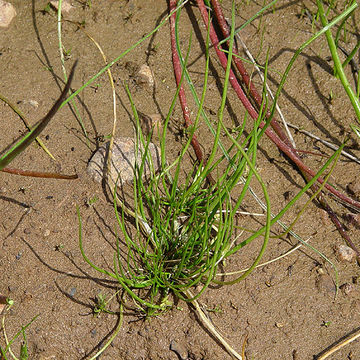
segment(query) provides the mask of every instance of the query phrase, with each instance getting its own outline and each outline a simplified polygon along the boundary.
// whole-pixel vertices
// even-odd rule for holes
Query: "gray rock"
[[[132,182],[134,178],[134,171],[136,158],[135,139],[127,137],[121,137],[116,139],[115,138],[112,152],[111,165],[108,181],[108,185],[113,189],[118,178],[117,186]],[[91,176],[94,181],[101,183],[104,176],[105,162],[106,154],[108,153],[109,143],[107,143],[99,148],[89,162],[87,169],[87,173]],[[151,154],[152,164],[156,172],[160,167],[161,163],[160,148],[150,142],[148,149],[149,154]],[[143,179],[150,175],[150,165],[148,160],[145,161],[143,175]],[[140,167],[144,147],[141,145],[137,153],[137,162]]]

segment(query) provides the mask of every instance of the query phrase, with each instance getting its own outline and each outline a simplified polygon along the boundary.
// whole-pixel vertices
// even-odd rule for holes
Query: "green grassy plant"
[[[114,210],[117,221],[116,251],[113,255],[113,265],[111,269],[98,267],[95,262],[89,259],[85,251],[80,212],[78,209],[79,227],[79,245],[85,261],[96,270],[118,282],[135,304],[135,308],[146,316],[158,314],[172,306],[172,296],[194,303],[207,289],[211,283],[232,284],[248,276],[259,263],[265,251],[270,235],[270,228],[283,217],[305,192],[313,186],[330,165],[334,165],[343,147],[339,148],[296,196],[276,215],[271,214],[270,201],[265,184],[256,170],[258,145],[273,117],[276,103],[290,71],[299,54],[312,42],[351,12],[352,8],[330,23],[299,47],[285,70],[273,104],[268,104],[265,83],[257,116],[250,131],[246,114],[241,125],[233,132],[229,131],[223,119],[225,104],[227,100],[235,29],[234,15],[236,10],[233,4],[231,35],[221,42],[229,41],[224,87],[216,127],[209,121],[204,110],[209,64],[209,26],[206,42],[206,60],[203,92],[198,97],[186,66],[190,50],[190,42],[186,56],[180,56],[182,75],[166,117],[160,142],[161,169],[156,171],[148,149],[150,138],[142,134],[136,107],[128,90],[127,91],[133,115],[137,122],[135,151],[140,152],[141,158],[134,170],[133,192],[131,198],[122,198],[115,187],[113,194]],[[178,157],[170,161],[166,142],[168,125],[184,78],[188,81],[197,107],[195,122],[186,129],[187,141],[183,146]],[[265,201],[265,223],[259,228],[243,234],[242,238],[235,238],[235,219],[239,209],[244,203],[245,196],[252,191],[250,185],[254,181],[259,182]],[[255,250],[249,267],[239,276],[221,281],[215,278],[220,265],[226,265],[226,260],[259,237],[263,242],[259,250]],[[190,164],[186,156],[202,117],[213,137],[213,145],[206,161]],[[168,18],[152,31],[109,63],[60,105],[63,106],[118,61],[124,57],[159,29]],[[237,30],[237,33],[276,2],[272,1]],[[176,15],[176,36],[177,52],[181,54],[178,31],[180,11]],[[147,162],[151,166],[150,174],[146,173],[147,181],[142,181]],[[106,303],[105,299],[100,299],[98,311],[104,311]],[[322,191],[328,176],[315,193],[312,199]],[[266,82],[268,67],[266,62],[264,68]],[[180,2],[174,12],[186,3]],[[100,350],[104,351],[110,342]],[[186,174],[184,168],[190,169]],[[213,184],[209,178],[215,179]],[[245,136],[245,127],[248,132]]]
[[[135,302],[140,310],[149,315],[157,314],[171,306],[169,299],[171,293],[185,301],[194,301],[206,290],[211,282],[221,283],[214,279],[220,264],[257,238],[262,237],[263,243],[250,268],[238,278],[223,283],[231,284],[242,279],[250,273],[259,262],[265,250],[269,238],[270,226],[280,219],[290,208],[315,182],[339,154],[340,149],[326,163],[315,177],[272,219],[270,215],[270,203],[265,184],[256,170],[256,163],[258,143],[265,132],[258,127],[265,117],[267,106],[265,89],[263,93],[263,106],[250,134],[244,137],[244,126],[239,127],[235,139],[223,123],[223,112],[227,96],[231,61],[228,65],[224,83],[224,89],[219,110],[217,127],[213,129],[214,138],[213,145],[206,163],[195,164],[185,177],[181,169],[190,164],[185,164],[185,156],[198,125],[204,107],[208,72],[208,51],[203,91],[199,100],[196,119],[193,125],[187,131],[188,138],[179,155],[173,162],[168,163],[165,138],[168,124],[180,86],[175,95],[164,124],[164,129],[160,143],[161,153],[161,169],[156,173],[153,166],[147,183],[142,181],[146,162],[151,164],[152,160],[147,150],[149,141],[141,132],[136,108],[128,91],[128,94],[134,116],[137,121],[137,145],[134,151],[140,151],[140,142],[145,150],[141,154],[142,160],[136,165],[133,187],[133,206],[129,208],[130,199],[120,199],[115,188],[114,195],[114,209],[121,235],[117,238],[117,250],[114,256],[114,263],[111,271],[97,267],[86,255],[83,244],[81,220],[79,212],[80,225],[79,234],[80,246],[84,259],[95,269],[117,280]],[[245,239],[238,243],[234,237],[234,220],[253,179],[260,183],[266,203],[266,221],[262,228],[254,231]],[[208,184],[209,173],[216,174],[214,184]],[[220,141],[220,133],[225,133],[227,148]],[[187,74],[186,65],[187,53],[183,65],[182,78]],[[197,293],[189,297],[190,290],[198,285]],[[245,185],[239,186],[241,178],[245,178]],[[234,38],[234,27],[232,27],[231,44]],[[129,228],[129,221],[133,221],[134,228]],[[229,48],[229,56],[232,56],[232,44]]]
[[[357,7],[358,6],[355,0],[353,0],[348,5],[347,14],[341,23],[334,40],[331,29],[327,29],[325,33],[332,59],[334,63],[334,69],[335,75],[339,78],[346,93],[355,112],[358,124],[360,124],[360,102],[359,98],[360,86],[360,77],[358,76],[357,88],[354,91],[345,73],[344,68],[354,57],[360,47],[360,43],[359,41],[343,63],[342,63],[339,57],[337,50],[340,34],[343,29],[345,33],[347,21],[351,16]],[[324,27],[328,25],[327,17],[331,8],[330,5],[326,14],[325,12],[322,0],[318,0],[316,2],[322,26]],[[353,130],[360,138],[359,126],[357,125],[352,125]]]
[[[178,158],[168,165],[165,136],[168,124],[179,90],[176,93],[166,118],[160,143],[161,153],[161,171],[156,173],[153,165],[147,184],[142,180],[145,169],[145,162],[153,162],[147,151],[149,138],[145,139],[141,131],[136,109],[129,92],[128,93],[134,116],[137,121],[137,145],[134,151],[140,151],[140,142],[145,150],[142,154],[142,161],[136,165],[133,187],[134,207],[129,209],[124,199],[119,199],[115,189],[114,194],[115,213],[126,247],[126,261],[122,261],[123,249],[118,238],[113,272],[99,268],[87,258],[83,248],[81,221],[79,234],[81,251],[86,261],[97,270],[115,279],[137,303],[139,309],[148,315],[152,315],[164,310],[171,305],[168,297],[171,292],[177,297],[186,301],[192,301],[198,298],[207,288],[214,278],[218,267],[234,248],[234,220],[247,191],[248,184],[241,189],[238,185],[241,177],[245,175],[250,180],[254,175],[261,185],[270,212],[270,203],[265,186],[255,167],[260,118],[255,124],[251,134],[239,143],[244,131],[240,129],[235,140],[229,136],[233,143],[226,151],[229,157],[219,156],[219,137],[225,127],[223,123],[223,110],[226,102],[229,73],[227,73],[217,126],[214,137],[214,144],[207,162],[194,165],[186,177],[181,170],[185,165],[185,156],[197,128],[201,113],[204,105],[208,72],[208,54],[205,72],[205,84],[197,113],[196,122],[187,130],[188,138]],[[270,227],[270,216],[268,215],[263,245],[258,258],[260,259],[269,237]],[[207,180],[210,173],[218,175],[215,184],[209,185]],[[189,296],[188,291],[196,285],[200,285],[201,289],[193,296]],[[129,214],[133,217],[135,229],[130,230],[128,226]]]
[[[235,7],[233,3],[231,35],[224,41],[229,41],[228,60],[216,127],[212,125],[205,113],[207,82],[209,70],[209,28],[206,40],[206,60],[203,91],[198,97],[187,70],[187,61],[190,51],[190,42],[186,56],[182,59],[182,76],[163,125],[163,131],[160,141],[160,169],[156,170],[148,150],[151,136],[142,134],[136,107],[127,88],[127,93],[134,117],[137,123],[135,151],[140,152],[141,160],[135,165],[132,197],[121,198],[116,187],[113,193],[114,211],[117,222],[116,250],[113,255],[113,269],[100,268],[86,255],[83,238],[81,217],[78,209],[79,224],[79,245],[85,261],[96,270],[118,282],[119,285],[134,302],[135,308],[146,316],[157,315],[172,306],[172,295],[187,302],[195,302],[208,288],[211,283],[222,284],[233,284],[248,276],[259,263],[264,253],[270,237],[271,226],[281,219],[299,199],[337,159],[343,146],[329,158],[319,171],[289,203],[275,215],[271,214],[270,199],[264,182],[256,169],[258,145],[271,121],[280,92],[297,57],[308,45],[322,34],[328,32],[334,23],[324,23],[324,28],[301,46],[291,60],[283,76],[273,104],[268,105],[265,83],[263,87],[262,101],[258,115],[250,129],[245,115],[242,123],[234,132],[230,132],[224,121],[224,110],[228,95],[235,30]],[[171,160],[168,152],[167,133],[169,123],[180,90],[180,86],[184,79],[188,80],[197,107],[195,122],[185,130],[187,139],[177,158]],[[0,159],[0,171],[31,144],[49,122],[52,115],[118,61],[147,39],[165,23],[167,18],[151,32],[121,54],[64,101],[68,93],[73,72],[61,97],[46,118]],[[261,227],[244,233],[240,239],[235,236],[235,219],[254,181],[260,185],[265,203],[265,222]],[[249,268],[237,277],[220,281],[216,277],[220,266],[226,266],[226,260],[231,256],[238,255],[244,247],[251,244],[255,239],[261,239],[262,243],[259,250],[254,249]],[[192,165],[186,156],[203,117],[213,137],[213,145],[206,160]],[[0,349],[5,360],[14,341],[22,334],[25,339],[25,330],[34,319]],[[121,304],[119,321],[115,331],[109,340],[98,353],[94,355],[94,359],[102,353],[118,333],[122,322],[122,308]],[[100,295],[94,313],[108,312],[106,299]],[[272,2],[261,10],[241,27],[239,31],[276,2]],[[178,54],[181,54],[178,30],[180,12],[177,12],[176,25]],[[322,191],[330,172],[311,200]],[[143,181],[147,162],[151,172],[146,174],[147,182]],[[264,67],[265,81],[268,69],[267,62]],[[352,5],[345,15],[351,13],[356,6]],[[22,359],[28,358],[24,349]],[[210,174],[215,181],[209,183]],[[270,117],[265,119],[269,109]],[[265,127],[259,126],[264,121]]]
[[[257,147],[257,132],[255,127],[247,150],[241,145],[239,151],[233,152],[230,164],[224,157],[200,166],[195,165],[185,178],[181,170],[184,165],[184,156],[195,127],[180,156],[170,164],[163,162],[160,173],[155,173],[153,166],[147,185],[141,180],[145,167],[145,161],[152,162],[146,149],[148,142],[139,135],[145,149],[141,163],[137,164],[134,185],[134,206],[131,210],[125,206],[125,201],[119,199],[115,190],[114,195],[115,213],[126,247],[126,262],[122,261],[123,249],[119,238],[117,244],[117,251],[114,257],[114,268],[112,272],[99,268],[88,259],[83,248],[81,226],[80,230],[80,246],[85,260],[96,269],[116,279],[119,283],[137,303],[142,310],[148,314],[153,314],[166,309],[170,305],[168,296],[171,292],[185,301],[191,301],[197,298],[203,293],[214,278],[218,267],[233,247],[234,239],[234,220],[246,191],[237,189],[240,178],[250,165],[249,178],[253,173],[263,185],[253,163],[252,156]],[[207,186],[207,176],[210,172],[221,174],[213,186]],[[190,299],[185,292],[196,285],[201,285],[201,290]],[[130,230],[128,226],[129,218],[126,214],[132,214],[136,229]],[[232,198],[236,189],[241,195],[235,202]],[[213,150],[215,153],[219,146],[215,143]],[[166,150],[162,150],[162,155],[166,160]],[[266,231],[265,243],[270,232]],[[267,197],[265,185],[264,192]],[[219,125],[218,132],[222,129]]]

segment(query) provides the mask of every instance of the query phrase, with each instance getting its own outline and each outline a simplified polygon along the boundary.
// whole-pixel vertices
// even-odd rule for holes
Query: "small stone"
[[[1,0],[0,1],[0,28],[7,28],[10,24],[12,20],[16,15],[16,11],[13,5],[5,1]]]
[[[35,109],[37,109],[39,107],[39,103],[35,100],[29,99],[31,100],[20,100],[16,103],[19,104],[29,105]]]
[[[61,12],[66,13],[67,13],[73,8],[74,8],[71,4],[69,0],[63,0],[61,6]],[[52,0],[53,1],[50,1],[51,4],[57,11],[59,7],[59,1]]]
[[[44,237],[48,237],[50,234],[51,233],[49,229],[46,229],[43,234]]]
[[[136,157],[135,142],[134,138],[124,137],[115,139],[112,152],[110,172],[109,174],[108,181],[109,186],[113,189],[116,182],[119,185],[127,183],[131,183],[134,178],[134,174],[135,160],[140,166],[142,157],[141,154],[144,148],[141,144],[139,147],[138,153]],[[109,143],[107,143],[98,149],[90,161],[87,168],[87,172],[96,182],[101,183],[104,175],[105,163],[105,158],[108,151]],[[155,171],[159,169],[161,164],[160,149],[152,143],[149,143],[148,151],[151,157],[153,166]],[[143,179],[150,174],[150,166],[149,161],[145,161],[143,176]]]
[[[340,288],[346,296],[347,295],[351,295],[356,289],[356,285],[351,283],[346,283],[342,285],[341,284]]]
[[[70,297],[73,297],[74,296],[76,292],[76,288],[74,287],[70,289],[69,293],[68,293]]]
[[[339,245],[336,245],[335,248],[335,252],[340,262],[354,262],[356,258],[356,252],[351,248],[343,244]]]
[[[144,65],[141,65],[139,70],[137,74],[137,80],[138,84],[142,84],[146,85],[151,89],[153,88],[155,84],[154,77],[152,71],[148,65],[146,64],[142,64]]]
[[[30,99],[29,101],[29,105],[36,109],[39,107],[39,103],[35,100]]]

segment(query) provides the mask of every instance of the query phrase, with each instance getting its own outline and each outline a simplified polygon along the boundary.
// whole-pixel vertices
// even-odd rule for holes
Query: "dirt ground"
[[[105,74],[79,94],[76,102],[90,140],[88,145],[72,107],[66,106],[59,111],[40,137],[57,160],[52,160],[35,143],[10,165],[27,170],[52,171],[79,175],[79,179],[73,181],[37,179],[0,173],[0,293],[13,299],[15,304],[6,318],[6,330],[10,337],[39,313],[39,317],[26,331],[31,359],[89,359],[109,339],[119,320],[118,315],[104,314],[93,316],[94,299],[100,294],[110,297],[115,291],[115,284],[89,267],[79,251],[77,205],[82,215],[85,252],[96,264],[110,268],[115,244],[116,221],[112,204],[99,184],[93,182],[86,173],[87,162],[112,129],[112,98],[107,76]],[[324,211],[312,203],[293,229],[334,263],[339,274],[339,286],[344,285],[335,298],[335,273],[330,264],[310,249],[304,247],[283,259],[254,271],[246,280],[228,287],[210,287],[199,300],[213,323],[239,354],[245,344],[245,359],[311,359],[359,327],[360,311],[359,266],[338,260],[333,247],[345,243]],[[58,47],[56,11],[43,12],[48,1],[11,0],[18,14],[7,30],[0,30],[0,93],[18,106],[33,123],[45,115],[61,92],[63,80]],[[288,121],[336,144],[351,132],[349,125],[355,123],[355,115],[339,82],[332,74],[332,63],[327,60],[329,54],[325,38],[320,38],[300,56],[290,74],[279,102],[280,107]],[[190,306],[180,301],[170,310],[160,316],[145,320],[126,310],[121,331],[100,359],[184,359],[231,359],[228,354],[207,331]],[[118,136],[134,136],[130,107],[122,83],[128,81],[137,108],[144,114],[166,114],[176,89],[171,60],[169,25],[165,24],[155,35],[136,48],[112,67],[117,93]],[[167,1],[116,0],[92,1],[89,8],[84,0],[74,1],[72,11],[65,18],[85,23],[87,32],[97,40],[109,60],[114,59],[157,25],[168,14]],[[261,64],[269,48],[271,69],[283,72],[294,51],[313,34],[309,18],[298,16],[304,8],[314,9],[312,1],[279,1],[276,7],[242,31],[240,35]],[[285,205],[289,194],[293,197],[304,184],[302,177],[267,138],[262,138],[257,167],[268,187],[274,214]],[[79,61],[72,88],[76,90],[103,67],[103,61],[96,47],[73,23],[64,22],[62,35],[65,49],[70,51],[65,64],[68,71],[75,60]],[[189,68],[196,88],[201,91],[204,66],[203,40],[206,32],[196,5],[189,5],[182,13],[181,44],[186,50],[191,30],[193,34]],[[0,103],[0,147],[3,152],[26,131],[24,125],[8,106]],[[209,89],[205,108],[215,122],[224,73],[211,49]],[[329,182],[345,192],[349,183],[359,183],[359,165],[342,157]],[[169,139],[169,157],[174,156],[181,145],[182,114],[178,104],[171,119]],[[231,270],[246,268],[259,250],[260,242],[247,246],[232,257],[227,264]],[[132,68],[146,63],[152,68],[156,83],[155,91],[135,83]],[[242,106],[231,91],[225,116],[230,128],[240,122],[244,114]],[[264,260],[272,259],[290,249],[296,239],[271,239]],[[237,26],[261,9],[261,2],[237,1]],[[293,132],[297,148],[331,155],[331,151],[302,134]],[[360,359],[360,342],[355,340],[334,355],[330,359]],[[325,158],[306,154],[303,160],[312,168],[319,169]],[[289,224],[309,197],[305,197],[283,220]],[[356,156],[360,155],[357,141],[353,135],[347,149]],[[275,71],[270,71],[269,85],[275,90],[280,78]],[[202,125],[197,136],[207,152],[211,145],[202,131]],[[342,220],[349,210],[332,201],[335,210]],[[357,245],[360,231],[348,224],[350,236]],[[222,5],[226,15],[230,17],[231,0],[223,0]],[[349,30],[350,41],[360,35],[356,27]],[[119,311],[118,303],[114,300],[109,307],[114,311]],[[248,210],[262,211],[249,202]],[[96,197],[97,201],[91,207],[86,204]],[[19,342],[13,348],[17,354]],[[240,220],[249,225],[248,218]]]

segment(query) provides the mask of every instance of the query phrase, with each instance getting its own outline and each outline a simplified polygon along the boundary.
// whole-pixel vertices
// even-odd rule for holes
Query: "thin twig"
[[[284,253],[277,257],[263,263],[257,265],[255,268],[259,268],[268,265],[281,259],[289,255],[300,248],[302,246],[306,244],[310,239],[310,238],[306,240],[303,240],[293,247]],[[246,268],[244,269],[226,273],[217,273],[216,276],[228,276],[237,275],[244,272],[248,270],[250,268]]]
[[[287,123],[288,126],[298,131],[299,132],[304,134],[314,139],[315,139],[333,150],[338,150],[339,146],[322,139],[308,131],[304,130],[297,126],[290,123]],[[346,157],[360,164],[360,159],[354,156],[343,150],[342,149],[341,154]]]
[[[360,337],[360,329],[358,329],[355,333],[351,334],[344,339],[344,340],[337,344],[332,347],[324,353],[319,357],[316,357],[317,360],[323,360],[325,359],[332,354],[339,350],[353,341]]]
[[[235,351],[227,342],[223,337],[216,329],[209,319],[208,318],[205,313],[201,308],[197,300],[195,300],[190,303],[193,304],[200,319],[213,336],[223,345],[227,352],[239,360],[243,360],[242,356]],[[185,292],[185,296],[189,298],[193,298],[193,297],[192,293],[188,290]]]
[[[58,179],[63,179],[68,180],[77,179],[78,175],[77,174],[71,175],[67,175],[56,173],[42,172],[25,170],[13,168],[10,168],[6,167],[1,170],[1,171],[15,175],[19,175],[29,177],[47,178]]]

